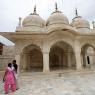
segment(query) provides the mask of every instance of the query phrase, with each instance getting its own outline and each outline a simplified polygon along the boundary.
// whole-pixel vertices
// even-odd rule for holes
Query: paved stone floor
[[[80,72],[63,73],[59,74],[54,74],[48,75],[50,74],[44,75],[39,75],[35,74],[33,75],[29,73],[23,74],[19,77],[20,79],[19,78],[19,83],[20,89],[16,91],[13,95],[95,95],[95,71],[85,71],[83,72],[82,70],[82,73]],[[0,95],[5,95],[3,93],[2,82],[0,85]]]

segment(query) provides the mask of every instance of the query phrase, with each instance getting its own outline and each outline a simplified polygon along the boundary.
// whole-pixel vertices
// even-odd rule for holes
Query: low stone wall
[[[13,62],[12,61],[14,58],[14,56],[10,56],[6,55],[8,56],[0,56],[0,71],[6,70],[5,69],[6,67],[9,62]]]

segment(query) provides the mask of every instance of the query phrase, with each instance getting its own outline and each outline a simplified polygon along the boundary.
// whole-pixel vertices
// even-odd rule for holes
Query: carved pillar
[[[49,72],[50,71],[49,66],[49,52],[43,52],[43,72]]]
[[[77,70],[81,70],[82,69],[81,58],[81,49],[79,44],[77,43],[76,42],[74,50],[75,52],[76,64],[76,68]]]
[[[71,58],[71,52],[68,52],[67,54],[68,64],[69,69],[70,68],[72,63]]]
[[[24,54],[23,65],[23,70],[26,70],[27,68],[27,56],[28,55]]]

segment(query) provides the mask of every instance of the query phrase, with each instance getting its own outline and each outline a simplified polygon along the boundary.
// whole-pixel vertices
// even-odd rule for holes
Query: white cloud
[[[93,20],[95,16],[95,12],[94,8],[95,2],[94,0],[0,0],[0,26],[3,26],[1,27],[0,28],[1,33],[3,31],[15,31],[15,27],[16,27],[18,22],[18,18],[21,17],[23,18],[28,15],[32,12],[33,12],[33,9],[36,4],[37,8],[37,11],[40,15],[42,17],[46,20],[49,16],[54,10],[54,5],[56,1],[58,4],[59,11],[60,9],[69,19],[70,20],[74,17],[74,13],[75,7],[77,7],[79,12],[79,16],[80,15],[89,20]]]

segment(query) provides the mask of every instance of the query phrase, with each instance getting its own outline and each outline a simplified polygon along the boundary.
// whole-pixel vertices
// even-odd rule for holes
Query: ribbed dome
[[[74,18],[71,24],[73,26],[77,28],[90,28],[90,25],[88,21],[84,20],[81,16],[78,16]]]
[[[69,22],[66,16],[59,11],[56,11],[52,13],[48,19],[46,23],[46,25],[57,24],[69,24]]]
[[[37,14],[31,14],[25,18],[22,23],[22,26],[25,27],[37,26],[38,27],[44,27],[45,25],[45,21]]]

